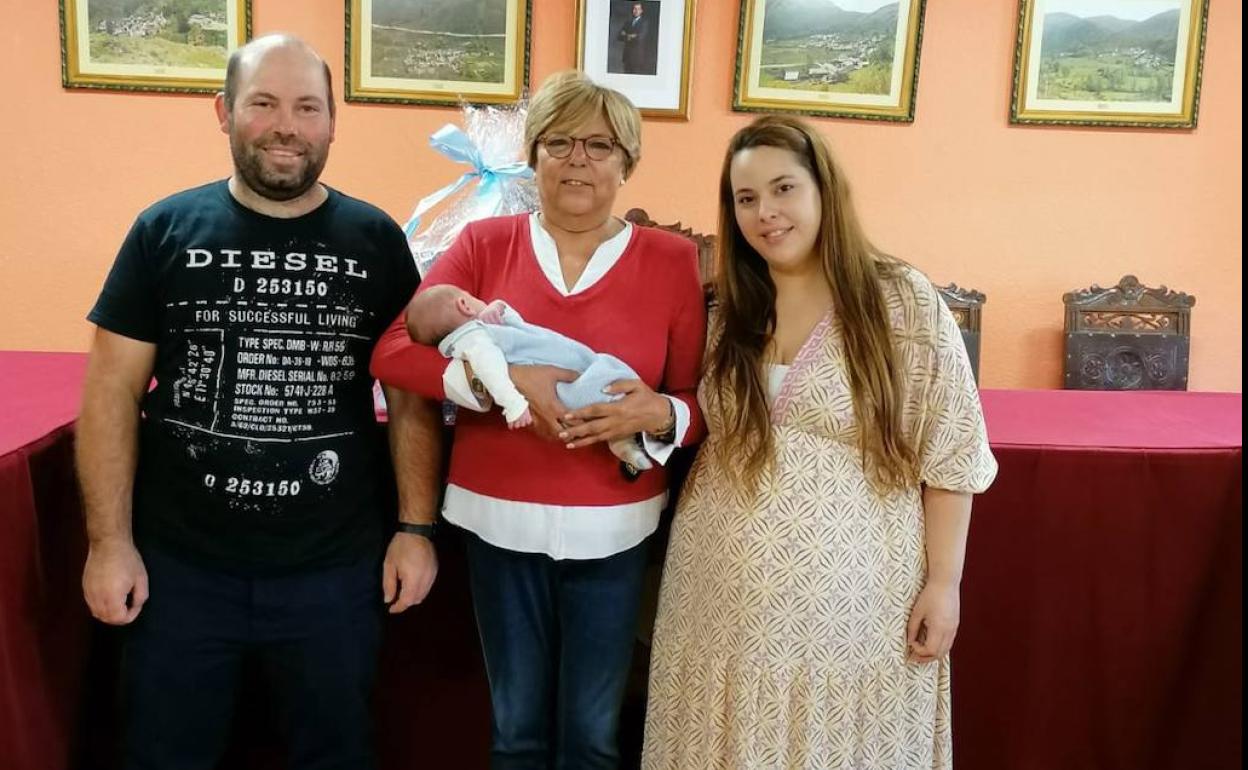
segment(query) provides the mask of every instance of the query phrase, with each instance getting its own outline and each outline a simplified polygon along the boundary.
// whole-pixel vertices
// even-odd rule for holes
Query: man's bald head
[[[252,72],[269,52],[280,49],[296,51],[306,54],[310,61],[317,62],[322,66],[325,78],[327,103],[331,120],[336,116],[332,85],[332,75],[329,65],[313,48],[300,38],[284,33],[273,33],[255,39],[233,51],[228,59],[223,93],[226,110],[232,114],[241,79]]]

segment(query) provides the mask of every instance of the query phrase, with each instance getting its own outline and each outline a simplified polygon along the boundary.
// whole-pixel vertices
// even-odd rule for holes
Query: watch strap
[[[396,526],[396,530],[403,533],[419,535],[427,538],[433,540],[437,531],[437,522],[423,523],[412,523],[399,521]]]

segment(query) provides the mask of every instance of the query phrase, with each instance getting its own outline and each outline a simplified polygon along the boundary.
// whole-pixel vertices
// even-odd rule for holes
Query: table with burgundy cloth
[[[0,748],[0,765],[18,770],[65,769],[72,753],[90,634],[89,618],[77,582],[86,548],[73,474],[71,422],[76,414],[85,358],[79,354],[1,353],[0,358]]]
[[[961,770],[1043,770],[1239,768],[1241,759],[1242,629],[1242,395],[1168,392],[982,391],[990,441],[1001,468],[993,487],[975,500],[963,581],[961,625],[953,653],[953,722],[955,766]]]
[[[954,736],[958,770],[1078,770],[1096,768],[1240,768],[1241,753],[1242,402],[1240,394],[983,391],[990,438],[1002,469],[993,487],[975,501],[963,587],[962,622],[954,652]],[[15,770],[113,767],[117,631],[89,621],[78,580],[85,549],[72,473],[71,437],[84,363],[80,354],[0,353],[0,744],[0,762]],[[453,534],[440,545],[440,577],[424,605],[387,621],[377,699],[379,752],[382,768],[485,768],[488,750],[488,702],[460,545]],[[265,736],[263,706],[245,705],[230,767],[277,767]]]

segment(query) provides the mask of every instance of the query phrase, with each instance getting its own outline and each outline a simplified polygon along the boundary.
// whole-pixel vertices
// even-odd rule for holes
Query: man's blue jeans
[[[636,634],[639,598],[646,557],[646,543],[603,559],[556,561],[545,555],[514,552],[490,545],[471,533],[466,533],[471,586],[490,687],[493,712],[492,770],[592,770],[617,767],[619,760],[617,741],[618,721]]]
[[[197,566],[165,554],[145,549],[142,554],[149,577],[150,597],[126,635],[122,666],[125,707],[125,767],[129,770],[212,770],[227,747],[244,659],[255,660],[278,709],[288,749],[287,767],[299,770],[318,768],[368,769],[375,767],[369,701],[375,674],[382,608],[379,559],[369,558],[357,564],[277,577],[244,577]]]

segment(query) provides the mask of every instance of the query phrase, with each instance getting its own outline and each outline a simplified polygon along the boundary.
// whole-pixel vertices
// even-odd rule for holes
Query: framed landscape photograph
[[[734,91],[734,109],[744,111],[781,111],[876,120],[913,121],[925,0],[742,0],[741,18]]]
[[[1171,128],[1192,128],[1196,125],[1207,16],[1208,0],[1021,0],[1010,119],[1019,124],[1060,124]]]
[[[65,87],[197,93],[214,93],[222,89],[228,55],[250,37],[250,0],[59,0],[62,53],[62,82]]]
[[[577,0],[577,66],[597,82],[623,92],[639,108],[643,116],[687,119],[695,0]]]
[[[349,0],[347,7],[347,72],[345,97],[348,101],[454,105],[469,103],[517,103],[528,85],[530,0]]]

